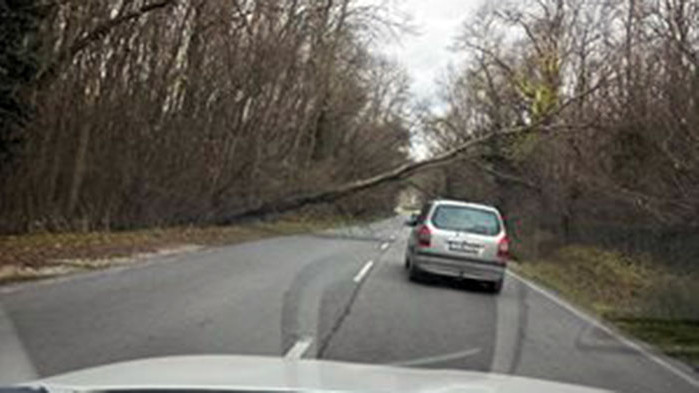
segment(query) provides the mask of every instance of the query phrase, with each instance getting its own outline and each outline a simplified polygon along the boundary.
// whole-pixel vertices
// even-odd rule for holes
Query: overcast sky
[[[385,52],[405,65],[409,72],[413,81],[413,90],[418,100],[427,99],[434,99],[437,88],[436,82],[445,72],[449,63],[458,63],[458,56],[448,50],[464,21],[474,14],[484,0],[395,0],[396,4],[405,12],[411,15],[413,24],[418,30],[419,35],[403,37],[401,45],[392,44],[385,48]]]

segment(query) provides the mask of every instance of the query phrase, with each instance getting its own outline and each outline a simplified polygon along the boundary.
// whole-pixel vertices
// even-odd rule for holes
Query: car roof
[[[431,202],[432,204],[437,205],[444,205],[461,206],[474,208],[491,211],[499,215],[500,213],[498,209],[492,206],[481,204],[462,201],[457,200],[443,199],[436,199]]]

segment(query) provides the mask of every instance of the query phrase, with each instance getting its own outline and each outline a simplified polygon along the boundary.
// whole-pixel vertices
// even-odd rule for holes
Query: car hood
[[[28,385],[35,387],[43,387],[52,392],[79,391],[174,389],[232,391],[322,391],[345,392],[393,392],[486,393],[507,392],[526,393],[531,392],[544,393],[548,392],[593,393],[601,390],[517,377],[474,372],[449,371],[361,365],[315,360],[302,360],[294,361],[276,358],[227,356],[188,356],[162,358],[133,361],[98,367],[48,378]]]

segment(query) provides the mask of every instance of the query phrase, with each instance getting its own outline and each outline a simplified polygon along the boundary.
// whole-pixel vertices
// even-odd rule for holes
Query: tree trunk
[[[80,192],[85,174],[87,154],[90,140],[91,132],[89,124],[81,127],[81,131],[79,137],[78,146],[73,173],[70,189],[67,210],[67,217],[73,217],[79,200]]]

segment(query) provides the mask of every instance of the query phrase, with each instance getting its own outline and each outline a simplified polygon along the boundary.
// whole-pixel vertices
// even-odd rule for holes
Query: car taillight
[[[426,224],[420,227],[420,228],[417,235],[418,245],[421,247],[430,247],[431,245],[431,233],[429,228]]]
[[[509,242],[510,244],[508,237],[504,236],[500,241],[498,245],[498,249],[497,254],[498,258],[505,260],[509,259],[510,256],[509,251]]]

